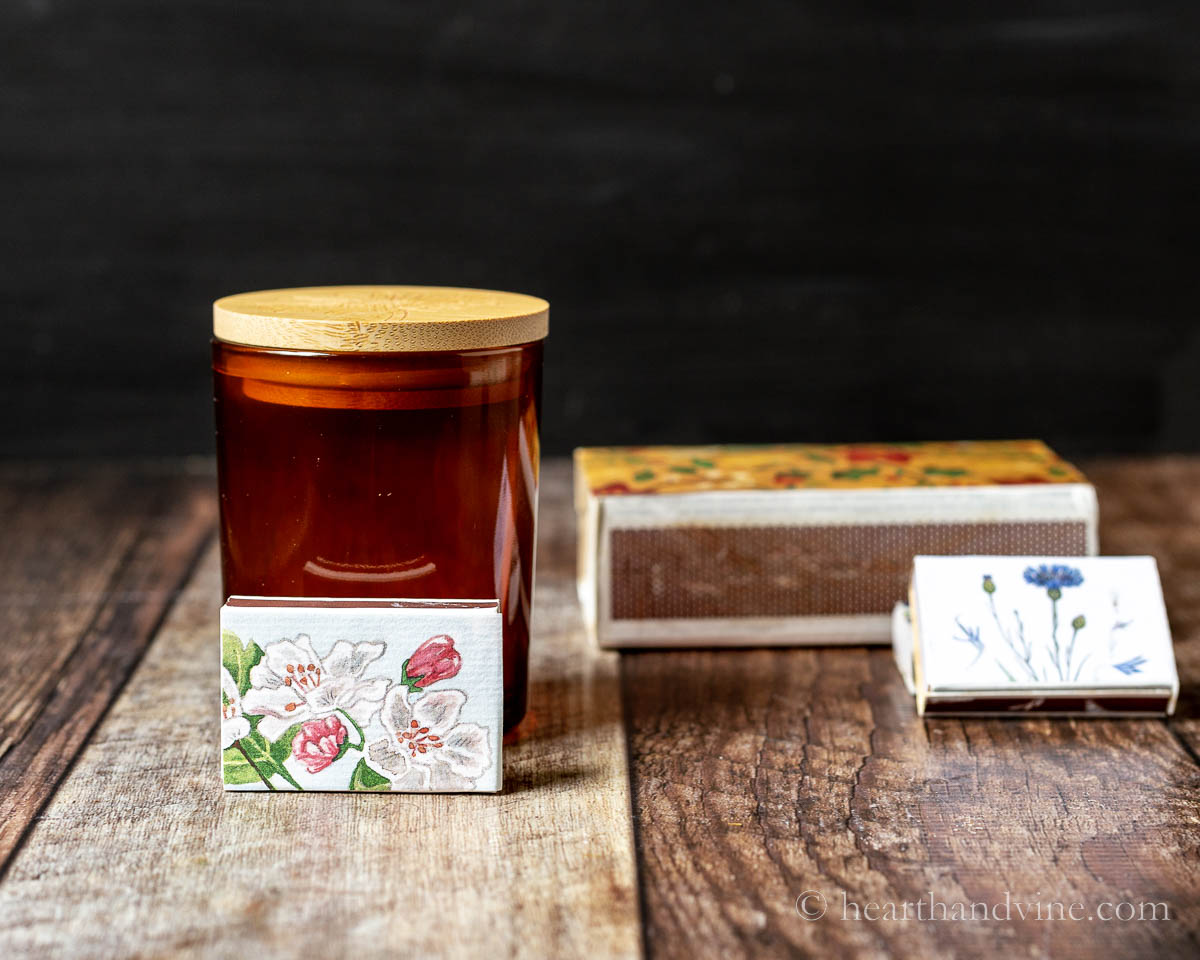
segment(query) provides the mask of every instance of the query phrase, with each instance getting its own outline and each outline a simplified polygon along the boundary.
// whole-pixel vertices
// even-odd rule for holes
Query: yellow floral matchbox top
[[[607,447],[578,448],[575,452],[576,465],[586,490],[595,495],[677,493],[725,490],[845,489],[861,488],[975,486],[1087,482],[1082,473],[1038,440],[852,444],[805,444]]]

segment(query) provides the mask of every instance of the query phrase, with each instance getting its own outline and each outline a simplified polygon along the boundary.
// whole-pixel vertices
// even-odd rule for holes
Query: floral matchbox
[[[579,527],[579,592],[588,629],[603,647],[638,647],[888,642],[892,606],[905,597],[913,556],[920,554],[1032,554],[1089,555],[1097,553],[1097,501],[1084,475],[1041,443],[1027,441],[884,444],[581,448],[575,452],[576,509]]]
[[[1168,621],[1155,561],[1152,557],[915,557],[908,610],[899,605],[893,618],[895,659],[921,714],[1026,715],[1032,714],[1157,715],[1173,713],[1179,687]]]
[[[502,677],[502,621],[498,601],[311,599],[231,596],[221,610],[222,777],[226,790],[392,791],[403,792],[497,792],[501,789]]]

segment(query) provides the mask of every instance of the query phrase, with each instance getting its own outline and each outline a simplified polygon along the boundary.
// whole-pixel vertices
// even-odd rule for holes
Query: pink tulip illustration
[[[347,735],[346,729],[339,717],[331,715],[322,719],[309,720],[303,723],[293,739],[292,752],[295,759],[304,764],[309,774],[315,774],[326,768],[337,758],[341,746]]]
[[[453,639],[447,635],[438,635],[427,640],[419,646],[405,665],[405,672],[410,688],[415,691],[426,687],[433,683],[456,676],[461,669],[462,661],[460,654],[455,650]]]

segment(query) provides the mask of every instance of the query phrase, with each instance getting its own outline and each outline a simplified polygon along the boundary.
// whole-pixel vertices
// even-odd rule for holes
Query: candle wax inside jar
[[[537,414],[541,344],[458,353],[306,355],[215,343],[214,360],[225,595],[500,599],[504,618],[505,730],[513,729],[525,712],[538,462]]]

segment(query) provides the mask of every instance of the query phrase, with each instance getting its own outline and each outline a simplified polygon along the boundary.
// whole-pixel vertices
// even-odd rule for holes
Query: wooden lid
[[[213,304],[213,333],[224,342],[268,348],[325,352],[428,352],[508,346],[542,339],[548,334],[548,302],[537,297],[500,291],[445,287],[367,285],[296,288],[250,292],[221,298]]]

